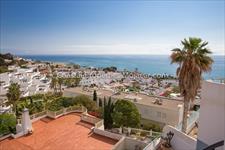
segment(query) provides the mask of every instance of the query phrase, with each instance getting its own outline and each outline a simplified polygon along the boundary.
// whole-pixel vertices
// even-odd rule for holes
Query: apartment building
[[[158,123],[162,125],[169,125],[176,126],[181,123],[182,119],[183,111],[183,102],[179,100],[171,99],[164,98],[160,97],[149,96],[144,94],[126,93],[121,93],[119,94],[109,90],[99,89],[97,89],[97,95],[102,98],[106,97],[106,98],[110,97],[115,101],[119,99],[129,100],[130,101],[134,103],[137,107],[140,113],[142,118],[148,121],[153,122],[151,121]],[[76,96],[82,94],[92,97],[93,93],[93,90],[84,90],[80,87],[76,87],[76,88],[65,89],[64,92],[64,96]]]

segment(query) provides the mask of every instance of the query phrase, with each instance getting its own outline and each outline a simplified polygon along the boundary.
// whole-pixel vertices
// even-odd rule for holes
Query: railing
[[[159,137],[157,137],[147,145],[143,150],[156,150],[158,148],[161,138]]]
[[[37,118],[41,118],[46,116],[47,112],[48,111],[44,111],[34,114],[30,115],[30,119],[32,122],[36,120]],[[20,124],[21,124],[21,119],[17,119],[17,123]]]
[[[84,112],[85,111],[83,107],[84,106],[78,105],[74,105],[76,106],[72,106],[65,108],[64,107],[64,111],[69,113],[72,112]]]
[[[97,129],[99,128],[94,128],[94,133],[96,133],[96,134],[111,138],[111,139],[120,140],[123,136],[124,135],[113,133],[105,130]]]
[[[95,125],[97,123],[102,120],[100,119],[85,113],[83,113],[81,117],[81,120]]]
[[[47,116],[51,118],[55,118],[55,112],[53,111],[49,111],[48,109],[47,114]]]
[[[197,111],[191,111],[191,113],[187,120],[187,132],[189,132],[194,126],[196,121],[197,122],[199,118],[199,110]],[[182,125],[182,123],[181,123],[175,127],[180,131],[181,131]]]
[[[45,117],[46,115],[51,118],[56,118],[62,115],[63,115],[73,112],[86,112],[87,110],[86,108],[80,105],[74,105],[76,106],[72,106],[65,108],[62,109],[57,111],[49,111],[51,110],[44,111],[34,114],[30,115],[30,120],[33,121],[38,118]],[[17,123],[20,124],[21,124],[21,119],[17,119]]]
[[[98,121],[100,122],[95,123],[95,128],[99,128],[103,126],[104,125],[104,121],[102,120]]]
[[[35,114],[35,118],[45,115],[46,115],[47,112],[46,111],[42,111],[42,112]]]
[[[160,137],[162,133],[161,132],[157,132],[150,130],[151,131],[141,129],[133,128],[128,128],[124,127],[123,130],[128,133],[129,129],[130,131],[130,133],[140,134],[141,135],[142,134],[151,138]]]
[[[55,116],[57,116],[63,114],[64,110],[65,109],[61,109],[61,110],[55,112]]]
[[[57,111],[47,111],[47,116],[51,118],[55,118],[54,119],[59,117],[63,115],[65,115],[69,113],[76,112],[86,112],[87,110],[86,108],[80,105],[78,106],[74,105],[76,106],[72,106],[65,108],[61,109]]]
[[[45,111],[43,111],[32,115],[30,115],[30,119],[33,120],[42,116],[45,116],[47,112]]]
[[[216,148],[220,147],[224,145],[224,141],[220,141],[207,147],[202,150],[214,150]]]
[[[83,112],[82,115],[86,117],[88,121],[93,122],[97,128],[101,127],[103,124],[103,120],[100,119],[93,116],[88,115],[87,113],[87,109],[84,107],[80,105],[78,106],[74,105],[76,106],[72,106],[65,108],[62,109],[57,111],[49,111],[49,110],[41,112],[31,115],[30,114],[30,118],[31,122],[33,122],[40,119],[41,118],[48,116],[48,117],[56,119],[57,118],[63,115],[70,114],[68,113],[75,112]],[[14,138],[17,138],[22,136],[25,134],[22,132],[20,132],[16,134],[12,134],[10,135]],[[17,123],[20,124],[21,124],[21,119],[17,119]],[[104,130],[104,125],[103,128]]]

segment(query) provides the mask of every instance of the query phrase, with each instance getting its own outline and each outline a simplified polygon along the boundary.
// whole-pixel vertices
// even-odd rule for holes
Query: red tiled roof
[[[0,142],[0,150],[109,150],[115,145],[117,141],[95,134],[91,133],[90,128],[93,126],[84,122],[80,121],[80,116],[77,114],[70,114],[65,116],[64,116],[54,120],[48,119],[47,118],[37,121],[33,125],[34,131],[31,135],[25,136],[15,139],[6,139]]]

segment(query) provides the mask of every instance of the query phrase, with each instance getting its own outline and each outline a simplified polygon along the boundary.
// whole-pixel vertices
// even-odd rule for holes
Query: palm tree
[[[58,83],[60,91],[61,94],[62,92],[62,90],[63,78],[59,77],[61,78],[58,78]]]
[[[77,77],[75,79],[75,86],[78,86],[81,80],[81,78]]]
[[[58,80],[56,76],[53,75],[50,87],[54,89],[54,93],[57,93],[57,84]]]
[[[21,94],[20,87],[18,83],[12,83],[9,87],[8,91],[6,95],[8,99],[8,103],[13,105],[13,108],[16,114],[17,111],[17,107],[16,109],[17,102],[20,98]]]
[[[182,49],[176,48],[172,50],[171,59],[171,63],[176,63],[180,66],[177,69],[177,73],[181,95],[184,97],[184,108],[183,115],[182,128],[182,132],[186,133],[187,123],[187,118],[189,107],[189,102],[194,100],[197,93],[197,91],[200,87],[201,80],[202,78],[201,76],[203,72],[207,72],[211,71],[211,66],[213,62],[212,58],[208,55],[212,53],[211,52],[206,46],[208,45],[208,42],[204,42],[199,38],[188,38],[190,39],[185,39],[181,41],[182,45]]]
[[[54,67],[55,69],[54,65],[50,65],[51,72],[53,73],[54,71]]]

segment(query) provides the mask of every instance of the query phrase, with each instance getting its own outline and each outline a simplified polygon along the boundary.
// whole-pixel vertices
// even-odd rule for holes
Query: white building
[[[166,126],[164,129],[164,137],[170,131],[174,133],[174,135],[171,142],[172,148],[174,150],[214,150],[212,149],[219,150],[225,150],[224,142],[225,138],[225,93],[224,95],[225,89],[225,84],[209,82],[208,81],[204,81],[202,85],[201,98],[201,104],[199,120],[198,131],[197,139],[191,137],[186,134],[185,134],[170,126]],[[156,144],[158,143],[151,143],[143,150],[152,150],[156,149],[159,145]]]
[[[41,75],[39,71],[35,72],[34,69],[36,68],[23,69],[25,68],[18,68],[14,71],[16,72],[6,73],[4,73],[0,74],[0,105],[1,105],[6,102],[7,99],[6,96],[9,87],[11,83],[18,83],[20,86],[21,95],[22,97],[29,96],[36,94],[46,93],[49,89],[50,85],[50,81],[47,79],[45,75]]]
[[[162,125],[168,125],[177,126],[181,123],[182,119],[183,111],[183,103],[184,102],[165,98],[160,98],[161,100],[161,104],[154,103],[157,97],[150,96],[143,94],[125,93],[121,92],[120,94],[115,94],[114,91],[108,90],[98,89],[97,92],[98,97],[104,98],[104,97],[108,98],[106,99],[107,101],[109,96],[110,97],[114,100],[122,99],[131,101],[132,102],[136,105],[141,115],[142,119],[144,119],[150,122],[153,121]],[[77,88],[65,89],[64,92],[64,96],[76,96],[80,94],[82,94],[86,95],[93,96],[93,90],[91,91],[85,91],[81,89],[83,88],[78,87]]]

